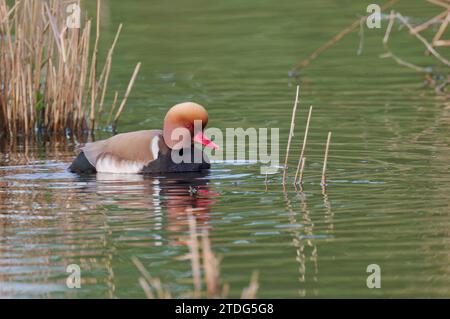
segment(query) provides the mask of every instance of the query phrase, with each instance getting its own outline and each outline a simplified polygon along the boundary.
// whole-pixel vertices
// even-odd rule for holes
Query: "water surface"
[[[294,64],[365,12],[368,1],[239,1],[213,2],[203,1],[104,1],[102,51],[106,50],[120,21],[125,26],[114,57],[111,88],[123,92],[136,62],[142,61],[142,68],[119,125],[120,132],[161,127],[163,116],[171,105],[188,100],[204,103],[210,114],[210,126],[224,129],[228,127],[279,127],[282,141],[280,151],[283,158],[296,84],[301,83],[301,99],[290,167],[289,182],[299,153],[308,106],[315,105],[308,144],[304,190],[300,193],[290,186],[283,192],[280,174],[270,176],[267,191],[258,164],[217,162],[207,174],[152,177],[102,174],[82,178],[66,170],[80,143],[74,140],[15,145],[3,140],[0,152],[0,297],[79,298],[142,298],[144,294],[138,282],[139,273],[131,261],[132,256],[138,257],[153,276],[160,278],[178,298],[192,287],[189,261],[179,259],[187,253],[186,240],[188,232],[186,209],[194,209],[198,227],[209,232],[215,254],[221,257],[222,280],[230,284],[232,297],[238,297],[255,269],[260,272],[258,297],[450,297],[450,210],[449,139],[450,109],[443,98],[423,85],[423,76],[380,57],[385,21],[381,30],[365,30],[363,53],[357,56],[359,38],[355,31],[301,72],[298,80],[286,76]],[[398,55],[422,66],[432,66],[434,60],[423,55],[424,48],[404,31],[394,29],[391,47]],[[433,6],[414,0],[395,7],[405,15],[422,19],[438,13]],[[326,133],[331,130],[333,134],[329,160],[327,191],[323,193],[319,183]],[[65,267],[73,263],[80,265],[82,272],[82,289],[67,289]],[[377,263],[382,269],[382,289],[367,289],[366,266]]]

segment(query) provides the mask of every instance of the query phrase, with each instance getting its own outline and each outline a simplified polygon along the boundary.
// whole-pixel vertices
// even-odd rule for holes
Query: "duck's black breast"
[[[210,169],[210,165],[208,157],[203,152],[201,162],[197,163],[194,162],[194,148],[189,149],[183,149],[184,154],[190,152],[191,154],[190,159],[188,156],[184,156],[189,160],[179,163],[175,163],[172,158],[170,151],[165,154],[160,152],[157,159],[152,161],[148,164],[142,169],[142,173],[146,174],[163,173],[171,173],[194,172],[198,172],[204,170]]]
[[[96,168],[89,162],[84,153],[85,152],[80,152],[68,169],[69,169],[69,171],[73,173],[84,174],[89,174],[96,173]]]

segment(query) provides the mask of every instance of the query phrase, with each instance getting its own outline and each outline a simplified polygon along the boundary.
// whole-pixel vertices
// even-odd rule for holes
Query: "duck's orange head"
[[[183,148],[188,148],[195,142],[201,143],[202,145],[216,149],[219,148],[202,133],[208,122],[208,114],[204,107],[199,104],[192,102],[185,102],[173,106],[167,113],[164,120],[163,135],[164,141],[169,148],[177,150]]]

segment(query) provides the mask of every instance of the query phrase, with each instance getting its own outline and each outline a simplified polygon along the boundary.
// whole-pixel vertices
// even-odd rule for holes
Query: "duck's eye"
[[[179,152],[179,156],[183,156],[184,153],[182,148],[181,150],[180,148]]]

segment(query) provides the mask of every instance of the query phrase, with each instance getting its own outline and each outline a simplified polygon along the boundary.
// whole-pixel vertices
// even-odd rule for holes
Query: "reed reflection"
[[[162,251],[155,246],[175,246],[186,245],[186,236],[189,232],[187,210],[192,212],[199,228],[208,228],[210,207],[218,199],[218,194],[210,190],[208,173],[155,176],[101,174],[86,176],[75,175],[66,171],[68,160],[73,157],[74,143],[61,141],[56,147],[50,141],[34,144],[0,143],[0,261],[0,296],[18,296],[32,292],[45,297],[59,296],[76,297],[79,292],[66,288],[66,265],[77,264],[83,270],[82,284],[90,287],[87,291],[95,296],[116,297],[118,280],[116,275],[129,261],[126,256],[131,252],[145,255],[150,254],[155,256]]]
[[[293,234],[292,243],[296,250],[296,260],[298,263],[298,270],[299,274],[298,279],[301,284],[298,291],[300,297],[305,297],[307,292],[306,284],[307,284],[307,264],[308,260],[312,262],[312,267],[313,271],[308,273],[312,273],[312,280],[315,284],[318,280],[318,257],[317,246],[313,240],[314,236],[314,224],[311,219],[307,205],[305,194],[301,191],[300,192],[296,192],[301,204],[301,212],[300,216],[302,220],[303,229],[300,230],[293,228],[292,236]],[[286,204],[287,211],[289,212],[289,224],[296,225],[299,223],[298,218],[298,214],[295,210],[289,197],[288,193],[284,190],[284,197]],[[314,295],[318,295],[316,289],[313,290]]]
[[[169,174],[161,176],[126,174],[97,174],[93,176],[77,176],[77,181],[84,186],[77,190],[81,193],[95,196],[95,201],[100,205],[109,207],[113,211],[119,208],[121,212],[121,220],[127,217],[123,212],[132,213],[134,219],[139,212],[146,223],[150,222],[152,231],[165,231],[172,237],[169,244],[180,244],[180,241],[173,237],[180,232],[188,232],[189,228],[186,211],[192,211],[200,228],[207,227],[211,205],[215,203],[219,194],[211,190],[209,185],[208,172],[197,173]],[[157,240],[156,245],[163,244]]]

